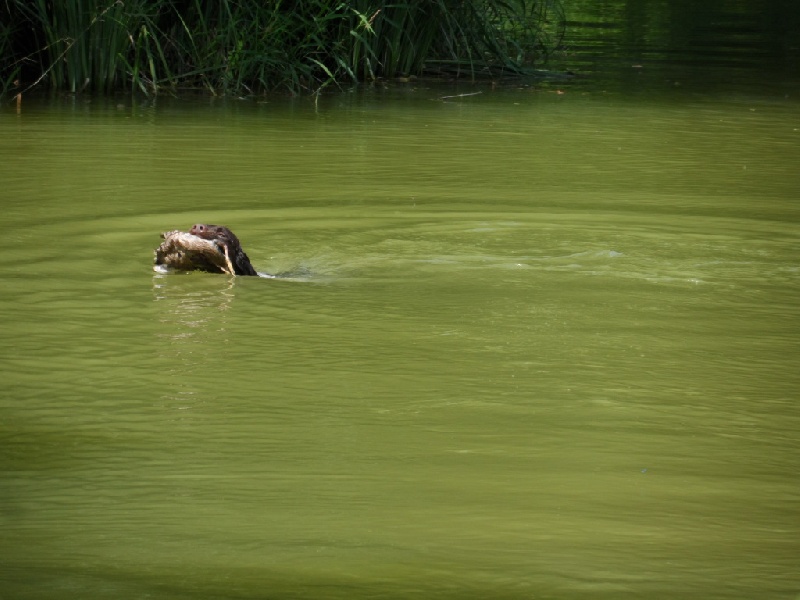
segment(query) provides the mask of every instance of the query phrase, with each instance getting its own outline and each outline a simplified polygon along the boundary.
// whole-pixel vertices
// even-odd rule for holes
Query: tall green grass
[[[17,79],[19,75],[20,69],[19,61],[13,61],[9,64],[4,66],[0,72],[0,98],[8,93],[12,88],[17,87],[13,84]],[[13,56],[13,31],[10,25],[4,22],[0,21],[0,56]]]
[[[127,87],[151,94],[182,88],[203,88],[221,94],[252,94],[270,90],[313,91],[328,85],[436,71],[473,76],[499,70],[519,72],[543,59],[557,43],[563,17],[559,0],[238,0],[6,0],[0,9],[0,36],[0,50],[7,46],[10,59],[0,72],[5,79],[21,72],[26,84],[45,83],[54,89],[76,92],[86,89],[106,92]],[[23,30],[34,32],[34,42],[14,33]]]
[[[41,69],[39,79],[47,79],[52,87],[76,92],[89,87],[109,91],[123,81],[119,66],[119,55],[124,52],[127,45],[127,32],[130,16],[136,9],[136,1],[106,0],[102,2],[97,0],[15,0],[19,12],[30,24],[40,46],[39,57]]]

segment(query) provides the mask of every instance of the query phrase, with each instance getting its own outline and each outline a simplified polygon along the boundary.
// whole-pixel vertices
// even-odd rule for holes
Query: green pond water
[[[755,86],[718,94],[671,85],[643,94],[610,93],[588,84],[442,88],[423,83],[264,103],[203,98],[143,100],[66,98],[6,104],[0,109],[3,247],[0,319],[3,340],[0,428],[0,599],[240,599],[287,598],[797,598],[800,591],[800,405],[800,205],[800,105],[797,96]],[[151,255],[163,230],[187,229],[195,222],[223,223],[235,230],[256,268],[279,279],[154,273]],[[483,94],[442,101],[441,96],[483,90]]]

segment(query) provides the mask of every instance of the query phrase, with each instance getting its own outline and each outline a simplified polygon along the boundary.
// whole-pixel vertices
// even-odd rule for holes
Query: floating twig
[[[476,91],[478,92],[467,93],[455,95],[445,96],[440,97],[439,99],[442,100],[472,96],[478,95],[484,93],[481,91]]]

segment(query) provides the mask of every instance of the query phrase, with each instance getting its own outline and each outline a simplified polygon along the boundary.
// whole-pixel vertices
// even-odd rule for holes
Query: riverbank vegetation
[[[7,0],[0,5],[0,48],[3,58],[0,81],[6,94],[43,86],[67,92],[137,90],[149,95],[186,88],[203,88],[215,94],[252,94],[280,90],[298,93],[318,91],[328,85],[424,74],[473,77],[501,72],[521,73],[544,60],[560,41],[564,22],[561,0],[215,0]]]

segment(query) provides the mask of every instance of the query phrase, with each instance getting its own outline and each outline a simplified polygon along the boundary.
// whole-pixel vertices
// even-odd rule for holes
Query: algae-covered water
[[[695,94],[684,88],[631,97],[579,84],[482,88],[483,94],[441,101],[454,91],[421,82],[292,101],[33,99],[0,110],[5,255],[0,268],[0,323],[3,333],[0,438],[0,598],[794,598],[800,589],[798,516],[800,283],[798,207],[800,112],[796,98],[775,92]],[[152,253],[161,232],[197,222],[225,223],[235,231],[258,270],[285,275],[277,279],[152,272]]]

